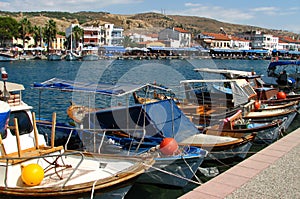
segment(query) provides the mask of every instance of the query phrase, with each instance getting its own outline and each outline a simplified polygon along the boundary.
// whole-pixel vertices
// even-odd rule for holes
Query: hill
[[[30,20],[33,25],[44,26],[49,19],[53,19],[57,23],[58,31],[64,32],[66,28],[72,23],[78,23],[84,26],[90,26],[92,25],[97,26],[106,23],[112,23],[116,26],[122,26],[126,33],[132,32],[149,33],[156,33],[162,29],[169,27],[180,27],[190,31],[191,33],[196,34],[202,32],[219,32],[221,26],[229,34],[234,34],[234,33],[252,30],[258,30],[275,35],[292,36],[290,37],[300,38],[299,34],[294,33],[282,30],[267,29],[262,27],[257,27],[245,25],[226,23],[208,18],[192,16],[169,15],[165,15],[157,13],[141,13],[129,15],[121,15],[104,12],[78,12],[74,13],[64,12],[50,12],[46,11],[38,12],[8,12],[0,11],[0,16],[9,16],[19,20],[26,16]]]

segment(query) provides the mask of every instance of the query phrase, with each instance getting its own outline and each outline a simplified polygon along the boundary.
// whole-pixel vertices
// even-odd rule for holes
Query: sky
[[[215,19],[223,22],[227,22],[236,24],[256,26],[266,28],[280,30],[285,30],[300,34],[300,25],[299,21],[300,17],[300,0],[61,0],[0,0],[0,10],[17,12],[22,11],[64,11],[68,12],[89,11],[93,11],[98,12],[102,11],[114,14],[133,14],[151,12],[163,13],[167,15],[175,15],[194,16],[205,17]]]

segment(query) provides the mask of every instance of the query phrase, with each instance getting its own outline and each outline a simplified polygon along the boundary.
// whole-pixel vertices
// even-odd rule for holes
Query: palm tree
[[[36,24],[33,28],[33,35],[35,46],[38,46],[38,42],[41,46],[42,42],[42,28],[40,26],[36,26]]]
[[[49,53],[50,46],[55,39],[56,38],[57,30],[56,22],[54,20],[50,19],[45,25],[45,27],[43,29],[44,37],[45,41],[47,44],[47,52]]]
[[[25,47],[25,40],[29,40],[30,38],[27,34],[31,33],[32,32],[32,28],[31,23],[27,18],[23,18],[19,23],[19,27],[18,29],[19,33],[19,37],[22,39],[23,43],[23,47]]]
[[[123,40],[122,39],[122,44],[125,48],[128,47],[134,47],[138,46],[137,43],[132,40],[129,36],[125,36]]]
[[[78,42],[80,41],[80,39],[82,40],[84,34],[84,30],[78,26],[74,26],[76,27],[73,27],[72,31],[73,37],[75,40],[75,48],[79,47],[78,46]]]

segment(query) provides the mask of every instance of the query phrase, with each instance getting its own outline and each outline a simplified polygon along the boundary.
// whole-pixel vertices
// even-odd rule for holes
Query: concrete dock
[[[260,151],[221,174],[198,187],[186,194],[180,197],[180,199],[217,199],[224,198],[228,199],[249,198],[253,199],[257,198],[264,199],[285,199],[293,199],[300,198],[300,128],[285,136],[279,140]]]

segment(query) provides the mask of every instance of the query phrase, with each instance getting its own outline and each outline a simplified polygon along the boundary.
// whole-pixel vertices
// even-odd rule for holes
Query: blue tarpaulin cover
[[[125,132],[130,134],[130,132],[125,129],[131,129],[146,130],[146,137],[174,137],[177,142],[179,142],[192,135],[199,133],[198,129],[196,127],[183,113],[178,107],[173,100],[169,99],[170,100],[163,100],[152,103],[144,104],[138,104],[128,107],[107,109],[98,111],[93,113],[87,114],[83,120],[84,128],[109,129],[119,129]]]

